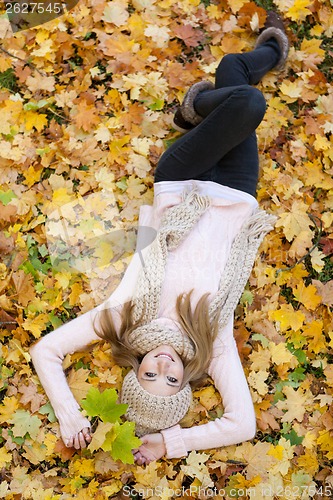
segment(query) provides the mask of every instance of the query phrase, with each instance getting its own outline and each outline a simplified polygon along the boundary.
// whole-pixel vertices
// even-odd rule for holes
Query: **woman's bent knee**
[[[266,101],[261,91],[258,89],[249,85],[243,85],[236,88],[234,92],[239,94],[242,98],[242,107],[243,113],[247,115],[252,117],[260,122],[265,114],[266,110]]]
[[[236,53],[232,53],[230,54],[226,54],[222,59],[219,65],[218,70],[219,71],[227,72],[231,72],[234,66],[240,63],[240,54]]]

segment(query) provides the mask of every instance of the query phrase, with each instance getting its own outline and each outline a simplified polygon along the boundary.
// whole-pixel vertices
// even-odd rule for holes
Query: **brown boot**
[[[208,90],[212,90],[215,88],[212,82],[208,81],[202,81],[194,84],[190,88],[185,95],[183,102],[180,107],[178,107],[174,116],[172,125],[174,129],[183,133],[187,132],[200,123],[203,119],[196,111],[194,107],[194,101],[198,94],[203,91]]]
[[[275,38],[279,45],[281,53],[281,56],[276,66],[278,70],[282,69],[284,65],[288,55],[289,47],[289,43],[288,38],[286,34],[284,24],[282,19],[276,12],[272,11],[268,11],[263,31],[262,31],[257,40],[255,47],[257,47],[263,44],[271,38]]]

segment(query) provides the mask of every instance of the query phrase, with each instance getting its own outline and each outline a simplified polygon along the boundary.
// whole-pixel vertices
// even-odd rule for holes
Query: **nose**
[[[171,362],[172,361],[167,358],[163,357],[157,357],[157,362],[160,364],[168,364],[168,366]]]
[[[164,369],[168,368],[171,364],[171,360],[168,359],[163,357],[158,357],[157,360],[157,366],[162,369]]]

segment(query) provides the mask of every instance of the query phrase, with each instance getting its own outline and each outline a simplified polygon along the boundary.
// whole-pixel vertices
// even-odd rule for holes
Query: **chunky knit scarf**
[[[191,341],[182,332],[160,327],[155,323],[158,313],[168,251],[176,248],[186,237],[211,204],[210,197],[199,195],[195,186],[192,190],[183,192],[181,203],[166,210],[164,214],[156,237],[150,247],[143,266],[140,271],[135,292],[132,300],[134,304],[133,319],[138,320],[143,313],[143,324],[130,333],[129,339],[135,350],[143,355],[160,345],[167,344],[172,345],[185,362],[191,359],[194,353]],[[209,315],[211,322],[218,313],[219,328],[223,328],[227,323],[239,300],[252,268],[259,245],[267,232],[272,229],[275,217],[258,208],[244,224],[233,242],[224,272],[221,277],[218,291],[209,307]],[[177,395],[166,397],[153,395],[144,390],[138,382],[135,374],[132,369],[124,379],[121,397],[121,402],[128,404],[127,418],[136,422],[138,435],[157,431],[177,424],[185,414],[191,402],[189,383]]]
[[[183,241],[203,214],[211,204],[210,197],[199,195],[195,187],[188,192],[183,191],[181,203],[166,210],[162,219],[157,235],[150,248],[139,276],[133,300],[135,305],[134,314],[134,319],[138,319],[144,310],[143,320],[146,324],[157,318],[168,250],[173,250]],[[222,329],[226,325],[238,302],[251,272],[258,249],[264,237],[273,227],[276,217],[258,208],[242,226],[231,247],[230,254],[226,264],[225,270],[220,279],[219,290],[210,304],[209,311],[211,322],[220,309],[219,318],[219,325]]]

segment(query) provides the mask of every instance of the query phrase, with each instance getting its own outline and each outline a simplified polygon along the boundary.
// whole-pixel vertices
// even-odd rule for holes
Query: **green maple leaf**
[[[114,460],[121,460],[123,463],[134,464],[134,458],[132,453],[132,449],[140,447],[141,441],[134,433],[135,423],[127,421],[122,424],[116,422],[111,430],[107,433],[106,438],[102,446],[103,451],[110,451],[111,455]]]
[[[127,406],[126,404],[120,404],[116,403],[118,396],[115,389],[105,389],[102,393],[96,388],[92,387],[88,392],[85,399],[81,401],[82,408],[86,411],[88,416],[97,416],[104,422],[115,423],[126,412]]]
[[[16,437],[25,437],[27,433],[33,440],[37,438],[38,432],[40,427],[42,423],[37,416],[32,416],[28,411],[22,410],[17,410],[14,415],[10,422],[14,424],[12,428],[13,435]]]
[[[0,200],[3,205],[7,205],[12,199],[17,197],[12,190],[10,190],[4,191],[0,190]]]

